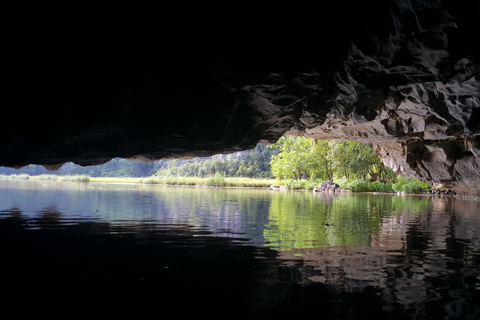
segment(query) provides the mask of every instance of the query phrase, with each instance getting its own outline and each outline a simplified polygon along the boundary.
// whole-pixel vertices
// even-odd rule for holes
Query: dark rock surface
[[[399,172],[431,182],[450,183],[456,191],[479,194],[480,178],[480,7],[479,1],[405,1],[340,1],[311,5],[299,2],[267,3],[218,3],[178,4],[163,8],[105,2],[87,2],[77,6],[72,4],[16,4],[4,11],[4,61],[2,107],[2,125],[0,129],[0,165],[16,167],[34,163],[54,168],[68,160],[84,165],[100,164],[114,157],[148,160],[173,157],[202,156],[251,148],[259,141],[274,142],[283,134],[299,134],[320,139],[354,140],[374,143],[381,160]]]
[[[343,189],[337,184],[330,181],[323,181],[321,184],[315,187],[314,186],[313,192],[332,192],[343,191]]]
[[[425,190],[425,194],[430,195],[437,195],[441,196],[446,195],[456,195],[456,193],[454,190],[448,189],[428,189],[430,190]]]

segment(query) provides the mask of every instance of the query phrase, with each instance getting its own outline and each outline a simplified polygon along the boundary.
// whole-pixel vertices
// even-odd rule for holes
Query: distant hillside
[[[239,176],[246,177],[273,178],[269,163],[272,156],[278,153],[278,148],[268,148],[263,144],[258,144],[255,149],[229,154],[222,154],[204,158],[197,158],[186,160],[172,160],[160,161],[159,165],[160,167],[156,174],[158,176],[194,176],[201,177],[210,176],[219,173],[229,177]]]
[[[197,158],[186,160],[161,160],[149,163],[116,158],[102,165],[82,167],[71,162],[65,163],[61,168],[56,171],[49,171],[42,166],[38,165],[29,165],[20,169],[16,169],[4,167],[0,167],[0,174],[6,175],[17,174],[27,174],[31,176],[45,174],[68,175],[86,174],[92,177],[119,177],[123,176],[134,177],[143,177],[155,175],[170,175],[183,173],[182,176],[204,176],[212,174],[216,172],[221,172],[228,176],[244,176],[271,177],[269,162],[272,154],[279,153],[276,149],[268,148],[263,144],[259,144],[253,149],[225,155],[221,154],[203,158]]]

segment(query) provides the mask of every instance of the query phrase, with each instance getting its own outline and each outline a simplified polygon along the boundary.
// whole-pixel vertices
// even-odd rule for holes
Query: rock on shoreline
[[[350,192],[350,190],[346,190],[342,189],[340,185],[337,184],[330,181],[324,181],[319,185],[315,187],[314,186],[313,192]]]
[[[428,189],[430,190],[425,190],[424,193],[428,195],[455,195],[457,194],[454,190],[450,189]]]

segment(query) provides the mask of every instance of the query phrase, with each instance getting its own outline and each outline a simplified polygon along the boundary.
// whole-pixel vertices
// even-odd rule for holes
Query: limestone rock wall
[[[275,99],[290,101],[282,110],[283,114],[291,114],[294,122],[285,134],[302,135],[319,139],[350,140],[374,143],[376,152],[385,164],[401,174],[412,176],[427,182],[450,184],[461,192],[479,195],[478,188],[480,181],[480,71],[478,56],[455,56],[449,43],[452,37],[451,29],[457,28],[455,20],[447,11],[442,11],[436,4],[415,6],[409,2],[398,2],[385,15],[391,17],[383,30],[372,31],[368,40],[361,43],[351,42],[347,57],[337,72],[329,78],[319,73],[305,73],[288,83],[273,85],[267,89],[282,88],[283,92],[270,100],[275,106]],[[270,141],[271,131],[284,129],[285,118],[280,116],[275,124],[266,130],[260,129],[265,139]],[[258,93],[261,98],[268,97],[268,90]],[[297,90],[302,91],[303,95],[293,94]],[[423,20],[427,11],[429,19]],[[285,87],[291,88],[288,95]]]
[[[480,182],[480,3],[472,0],[384,0],[363,2],[343,0],[312,5],[305,3],[248,4],[200,3],[163,8],[99,3],[94,6],[76,6],[66,3],[53,7],[40,3],[25,6],[14,4],[5,20],[9,27],[5,40],[5,94],[2,98],[2,125],[0,129],[0,165],[16,167],[34,163],[54,169],[68,160],[83,165],[99,164],[118,157],[149,161],[162,158],[204,156],[253,148],[257,142],[274,142],[284,134],[302,135],[319,139],[351,140],[374,143],[376,151],[384,163],[401,173],[432,182],[442,182],[478,195]]]

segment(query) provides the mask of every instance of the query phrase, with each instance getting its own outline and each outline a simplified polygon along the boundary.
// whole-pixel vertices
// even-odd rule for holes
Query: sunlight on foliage
[[[359,179],[363,180],[380,181],[384,181],[396,178],[396,174],[389,168],[383,165],[373,151],[373,145],[349,141],[330,141],[314,140],[312,138],[285,136],[279,139],[278,142],[269,146],[271,148],[279,148],[280,154],[272,156],[270,163],[273,175],[278,179],[319,179],[332,181],[335,178]]]
[[[277,178],[278,184],[282,184],[288,189],[312,189],[322,181],[334,181],[343,188],[357,192],[391,192],[404,191],[410,193],[417,193],[432,186],[412,178],[406,178],[399,176],[391,169],[382,164],[379,157],[374,154],[373,145],[350,141],[321,141],[303,137],[283,136],[276,143],[269,146],[269,148],[278,148],[280,152],[272,157],[270,162],[272,174]]]

